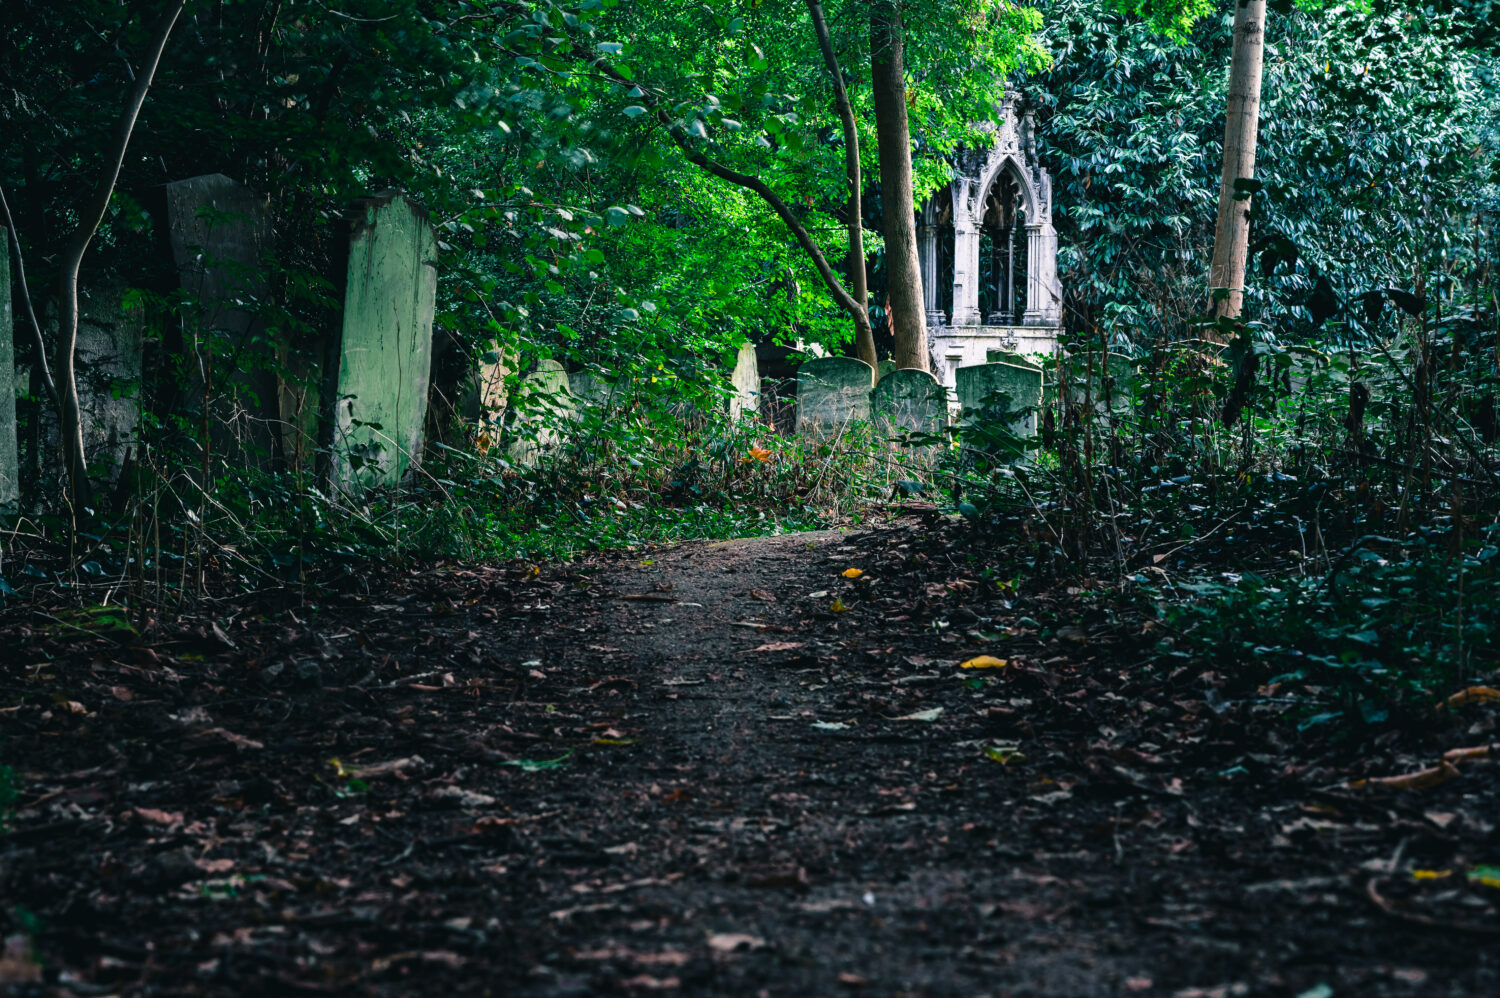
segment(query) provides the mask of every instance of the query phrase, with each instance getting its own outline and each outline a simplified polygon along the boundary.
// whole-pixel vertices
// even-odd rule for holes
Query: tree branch
[[[173,0],[154,30],[150,48],[117,124],[114,144],[107,154],[98,183],[90,199],[79,212],[79,225],[65,250],[58,278],[59,315],[56,372],[64,472],[70,480],[70,494],[75,512],[87,503],[90,496],[84,452],[75,360],[79,315],[78,282],[83,258],[108,209],[135,126],[169,38],[186,5],[186,0]]]

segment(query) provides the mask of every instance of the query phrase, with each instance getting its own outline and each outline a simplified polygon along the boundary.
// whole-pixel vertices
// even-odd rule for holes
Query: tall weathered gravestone
[[[874,388],[871,398],[871,412],[880,436],[896,445],[906,434],[940,434],[947,425],[948,413],[947,392],[934,376],[920,369],[908,368],[893,371],[881,378]],[[937,454],[937,444],[919,446],[914,456],[930,462]]]
[[[759,370],[755,345],[747,341],[739,349],[731,376],[732,393],[729,402],[729,415],[732,420],[754,418],[759,415],[761,387]]]
[[[536,369],[522,379],[514,400],[515,413],[510,423],[511,443],[508,454],[513,463],[527,467],[534,466],[546,452],[558,446],[562,440],[562,427],[575,416],[576,402],[571,392],[569,375],[558,361],[548,359],[539,361]]]
[[[818,437],[836,435],[853,423],[870,419],[870,392],[874,386],[874,371],[869,365],[857,359],[828,357],[808,361],[799,367],[797,374],[798,412],[797,425],[799,433]]]
[[[337,349],[326,369],[337,374],[328,396],[335,408],[332,424],[333,480],[354,487],[397,483],[421,457],[428,396],[436,290],[436,240],[425,210],[395,192],[358,201],[351,216],[342,323]]]
[[[17,512],[19,502],[19,467],[17,449],[15,395],[16,377],[13,353],[14,328],[11,298],[11,277],[9,263],[10,244],[8,231],[0,226],[0,514]]]
[[[139,310],[126,307],[124,287],[111,284],[102,289],[81,289],[76,350],[76,373],[86,460],[91,470],[107,471],[111,480],[133,452],[139,430],[142,369],[142,325]]]
[[[262,311],[269,293],[264,263],[270,244],[269,202],[222,174],[209,174],[166,185],[169,239],[182,290],[187,293],[187,348],[196,354],[185,366],[194,382],[192,403],[202,405],[203,365],[212,364],[210,405],[216,447],[231,446],[255,463],[268,464],[279,445],[289,454],[309,450],[301,439],[311,430],[317,407],[298,405],[294,395],[284,400],[275,369],[276,354]],[[289,414],[300,421],[284,422]],[[283,413],[283,400],[292,411]]]
[[[1008,363],[993,363],[959,368],[956,372],[956,389],[964,426],[978,426],[1002,420],[1011,432],[1022,437],[1032,437],[1037,433],[1038,411],[1043,403],[1043,372],[1040,368]]]

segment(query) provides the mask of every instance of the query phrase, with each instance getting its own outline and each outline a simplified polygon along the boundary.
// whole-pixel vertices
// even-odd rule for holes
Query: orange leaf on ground
[[[1450,761],[1445,759],[1437,766],[1411,773],[1393,776],[1372,778],[1353,781],[1349,785],[1353,788],[1375,787],[1392,790],[1421,790],[1430,788],[1457,778],[1460,774],[1458,768]]]
[[[1480,686],[1471,686],[1450,696],[1439,705],[1439,709],[1454,709],[1472,704],[1476,704],[1500,702],[1500,691],[1493,688]]]

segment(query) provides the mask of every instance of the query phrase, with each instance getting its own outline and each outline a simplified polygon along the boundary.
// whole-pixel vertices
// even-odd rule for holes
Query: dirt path
[[[1020,596],[1003,583],[1017,568],[978,557],[965,537],[889,529],[688,545],[559,570],[456,568],[390,571],[300,604],[206,605],[200,615],[132,637],[79,634],[81,618],[10,616],[0,634],[23,660],[5,671],[4,753],[22,793],[0,852],[12,954],[0,982],[40,975],[59,994],[741,994],[1298,996],[1497,993],[1500,959],[1485,940],[1493,909],[1439,908],[1436,929],[1402,917],[1401,865],[1482,860],[1495,831],[1473,807],[1495,796],[1494,776],[1411,803],[1328,793],[1315,766],[1278,759],[1279,734],[1249,710],[1215,708],[1197,671],[1153,679],[1134,666],[1129,626],[1084,591]],[[960,669],[979,653],[1004,657],[1003,668]]]

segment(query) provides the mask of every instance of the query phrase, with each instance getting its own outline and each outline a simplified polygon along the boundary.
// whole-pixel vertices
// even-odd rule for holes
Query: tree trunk
[[[843,128],[847,182],[849,186],[847,209],[848,247],[848,276],[850,296],[862,306],[860,313],[854,316],[856,331],[856,355],[875,369],[878,362],[867,306],[868,296],[862,230],[862,181],[857,126],[825,20],[820,0],[806,0],[825,63],[833,82],[836,106]]]
[[[1258,114],[1262,76],[1266,0],[1237,0],[1224,143],[1224,155],[1210,283],[1210,311],[1213,316],[1236,319],[1242,312],[1250,221],[1250,197],[1236,198],[1235,181],[1254,177]]]
[[[895,340],[894,360],[898,368],[930,369],[920,267],[917,246],[910,143],[905,90],[902,22],[898,4],[892,0],[876,0],[871,9],[872,82],[876,115],[886,267],[889,286],[889,317]]]
[[[88,203],[80,209],[78,227],[64,250],[58,278],[59,320],[55,359],[55,378],[58,397],[63,472],[68,482],[67,494],[72,504],[75,524],[80,511],[90,504],[91,496],[83,447],[81,412],[76,378],[75,359],[79,314],[79,277],[84,256],[107,211],[133,131],[169,37],[184,8],[187,0],[174,0],[157,25],[145,61],[136,74],[132,91],[116,125],[115,143],[108,151],[97,185]]]

